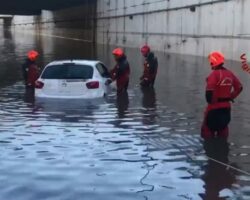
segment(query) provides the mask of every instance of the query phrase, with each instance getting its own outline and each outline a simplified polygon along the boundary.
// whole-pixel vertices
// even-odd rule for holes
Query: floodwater
[[[249,90],[250,76],[241,70],[239,63],[227,63],[240,77],[244,85],[244,92],[236,102],[233,109],[230,137],[228,143],[224,141],[211,141],[204,144],[199,135],[199,131],[205,104],[204,95],[204,81],[209,71],[206,60],[197,57],[176,55],[156,52],[159,60],[159,72],[154,90],[141,90],[138,86],[138,80],[142,71],[142,60],[138,49],[125,49],[132,68],[131,83],[127,94],[116,97],[115,91],[104,99],[87,101],[61,100],[35,100],[33,91],[25,89],[22,82],[20,66],[24,59],[26,52],[31,49],[38,49],[41,54],[39,62],[42,66],[55,59],[76,58],[91,59],[96,58],[102,60],[109,68],[114,64],[111,54],[112,47],[104,46],[95,46],[77,41],[25,33],[4,31],[0,29],[0,163],[0,200],[104,200],[138,200],[142,199],[155,200],[229,200],[250,200],[250,176],[244,172],[250,172],[250,109],[249,105],[250,99]],[[234,169],[213,161],[209,157],[238,169]]]

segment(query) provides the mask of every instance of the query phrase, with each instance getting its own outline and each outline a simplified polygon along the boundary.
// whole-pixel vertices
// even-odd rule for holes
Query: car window
[[[55,65],[47,67],[43,73],[41,77],[41,78],[46,79],[91,79],[93,76],[93,68],[92,66],[84,65],[73,65],[68,64],[70,65]]]
[[[96,67],[101,76],[105,78],[109,78],[110,76],[110,75],[107,69],[103,64],[99,63],[96,65]]]

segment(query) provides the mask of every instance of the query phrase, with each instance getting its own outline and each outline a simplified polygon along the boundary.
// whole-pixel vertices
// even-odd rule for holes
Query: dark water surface
[[[35,48],[41,52],[39,63],[43,66],[54,59],[77,58],[89,59],[98,58],[110,67],[114,65],[111,54],[112,47],[102,46],[95,47],[82,42],[25,33],[4,31],[0,29],[0,163],[0,200],[100,200],[126,200],[135,199],[164,200],[198,199],[209,200],[246,200],[250,199],[250,176],[209,160],[206,155],[245,171],[250,172],[250,108],[249,104],[250,100],[249,90],[250,76],[242,71],[239,63],[228,63],[236,73],[240,76],[245,88],[243,93],[234,105],[229,144],[223,141],[213,141],[204,145],[199,136],[199,131],[205,104],[204,95],[204,81],[209,71],[206,60],[200,58],[189,56],[172,55],[156,52],[159,60],[159,72],[155,89],[142,91],[138,86],[138,78],[142,71],[142,60],[138,49],[126,49],[132,70],[132,74],[130,86],[128,93],[117,97],[115,93],[110,94],[107,98],[89,101],[59,100],[36,100],[33,95],[33,91],[26,90],[22,83],[20,65],[28,50]]]

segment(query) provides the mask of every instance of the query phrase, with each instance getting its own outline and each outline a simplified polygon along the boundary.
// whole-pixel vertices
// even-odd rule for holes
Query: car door
[[[99,73],[100,74],[102,87],[104,88],[105,93],[107,93],[109,89],[109,88],[110,87],[105,84],[108,79],[110,79],[110,74],[106,66],[102,63],[97,63],[96,66],[96,68]]]

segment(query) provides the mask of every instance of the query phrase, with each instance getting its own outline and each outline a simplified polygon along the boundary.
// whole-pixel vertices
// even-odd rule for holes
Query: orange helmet
[[[150,47],[148,45],[144,45],[141,49],[141,53],[144,55],[147,55],[150,51]]]
[[[28,52],[28,57],[31,61],[35,61],[37,58],[39,54],[37,51],[33,50],[32,50]]]
[[[124,53],[122,49],[121,48],[117,48],[113,50],[112,54],[118,57],[120,57],[124,56]]]
[[[225,59],[223,54],[221,52],[215,51],[213,52],[211,52],[208,57],[210,64],[212,67],[216,67],[224,63]]]

